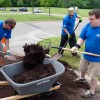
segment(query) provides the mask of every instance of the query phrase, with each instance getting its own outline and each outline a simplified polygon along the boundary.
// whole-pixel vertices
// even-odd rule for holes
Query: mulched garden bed
[[[85,100],[82,98],[81,97],[80,93],[85,90],[90,88],[88,84],[77,84],[72,81],[78,76],[74,73],[74,70],[68,63],[63,61],[58,61],[61,62],[65,67],[65,73],[58,78],[60,79],[56,80],[62,84],[62,85],[60,89],[54,92],[54,94],[53,94],[48,97],[42,96],[44,95],[35,96],[23,99],[21,100],[27,100],[25,99],[30,100]],[[33,73],[33,68],[37,68],[34,66],[39,66],[40,70],[39,70],[37,71],[39,74],[39,71],[41,72],[41,70],[46,70],[42,68],[43,62],[44,57],[45,59],[45,54],[43,48],[42,48],[38,45],[25,45],[24,47],[25,57],[24,55],[23,59],[18,57],[16,62],[24,60],[23,61],[23,62],[25,66],[26,69],[32,71],[32,75]],[[8,97],[13,95],[15,94],[15,90],[9,85],[7,86],[0,86],[0,98]],[[1,81],[5,81],[6,80],[0,72],[0,79]],[[6,64],[15,63],[15,62],[6,60]],[[50,71],[51,70],[51,72],[50,74],[53,74],[54,73],[51,67],[50,69],[47,70]],[[45,75],[43,73],[50,73],[48,72],[42,72],[43,75],[41,78],[43,78]],[[25,79],[24,79],[22,83],[23,83]],[[33,52],[34,47],[35,49]]]

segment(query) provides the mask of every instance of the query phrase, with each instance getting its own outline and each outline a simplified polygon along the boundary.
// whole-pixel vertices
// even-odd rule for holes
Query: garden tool
[[[77,50],[76,52],[78,52],[82,54],[87,54],[88,55],[100,57],[100,55],[98,54],[91,53],[89,52],[85,52]],[[68,48],[64,48],[55,46],[52,46],[52,48],[55,48],[64,50],[72,52],[72,50]]]
[[[65,48],[69,41],[71,37],[69,38],[68,39],[65,43],[63,47],[61,48],[57,48],[62,50],[58,53],[56,53],[50,58],[56,60],[57,60],[61,58],[62,56],[63,49],[62,48]],[[75,28],[73,32],[74,33],[80,22],[81,21],[79,21]]]

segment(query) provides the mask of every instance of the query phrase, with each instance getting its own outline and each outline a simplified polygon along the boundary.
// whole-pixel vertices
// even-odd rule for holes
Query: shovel
[[[76,51],[82,54],[87,54],[88,55],[100,57],[100,55],[99,54],[95,54],[93,53],[80,51],[78,51],[80,50]],[[71,53],[71,49],[67,48],[58,47],[56,46],[52,46],[52,48],[62,49],[63,50],[70,51]]]
[[[63,47],[57,48],[62,50],[59,52],[61,53],[56,53],[50,58],[56,60],[57,60],[61,58],[62,56],[63,49],[61,48],[65,48],[69,41],[71,37],[69,38],[68,39],[65,43]],[[80,22],[79,21],[75,28],[73,32],[74,33]]]

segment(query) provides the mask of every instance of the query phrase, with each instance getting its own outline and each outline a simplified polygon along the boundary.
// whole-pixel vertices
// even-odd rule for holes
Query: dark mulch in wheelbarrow
[[[41,96],[40,95],[38,99],[38,96],[35,96],[27,98],[27,99],[28,100],[83,100],[85,99],[81,98],[80,94],[83,90],[88,89],[89,89],[89,86],[85,84],[76,84],[72,81],[77,77],[73,70],[73,69],[70,65],[69,66],[67,62],[61,61],[60,62],[64,64],[65,68],[65,73],[58,78],[60,79],[56,80],[62,84],[62,85],[60,89],[55,92],[55,93],[48,97]],[[14,95],[15,91],[14,90],[11,86],[0,86],[0,98],[8,97]],[[2,75],[0,72],[0,80],[2,81],[6,80]],[[6,61],[6,65],[8,63],[13,63],[13,61]],[[26,100],[26,99],[22,99],[25,100]],[[70,69],[72,70],[69,70]]]

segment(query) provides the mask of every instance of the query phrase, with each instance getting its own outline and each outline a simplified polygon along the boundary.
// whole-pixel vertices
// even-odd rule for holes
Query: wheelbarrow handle
[[[0,85],[8,85],[10,84],[6,81],[0,81]]]
[[[85,52],[77,50],[77,52],[81,53],[82,54],[87,54],[88,55],[100,57],[100,55],[98,54],[91,53],[89,52]],[[56,46],[52,46],[52,48],[62,49],[63,50],[70,51],[71,53],[71,49],[67,48],[58,47]]]

